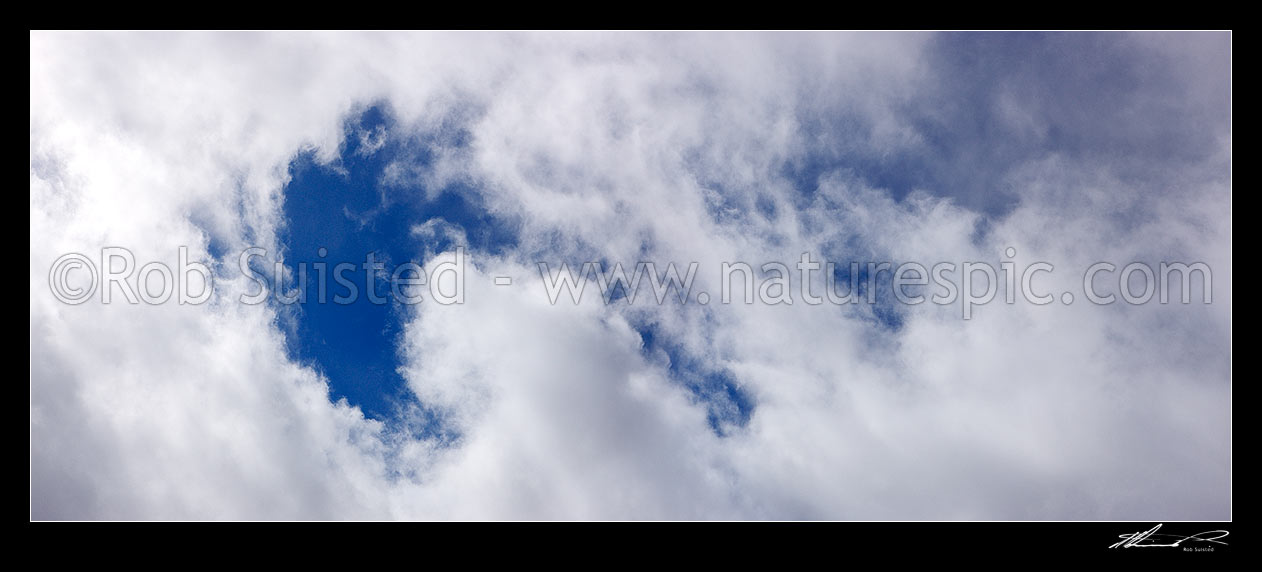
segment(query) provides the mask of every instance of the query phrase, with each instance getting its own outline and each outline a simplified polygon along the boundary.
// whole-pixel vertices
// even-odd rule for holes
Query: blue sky
[[[414,182],[398,186],[383,183],[387,166],[400,161],[416,169],[428,165],[430,147],[459,148],[464,141],[458,133],[418,133],[404,140],[381,137],[380,148],[372,149],[359,135],[394,133],[398,126],[385,105],[374,105],[347,119],[344,128],[347,135],[333,164],[320,164],[310,152],[298,155],[289,165],[291,180],[285,189],[284,228],[281,233],[286,263],[294,273],[300,264],[308,267],[308,298],[294,309],[291,335],[286,344],[293,358],[310,363],[328,378],[332,397],[345,398],[373,418],[389,419],[398,412],[404,384],[396,370],[400,364],[394,345],[410,309],[392,299],[388,278],[375,279],[376,295],[386,301],[375,304],[367,294],[366,272],[361,268],[370,253],[384,265],[385,276],[391,276],[401,262],[426,263],[425,252],[441,252],[454,245],[443,236],[424,238],[414,235],[413,228],[433,220],[460,227],[473,247],[493,253],[512,245],[515,238],[511,222],[500,222],[480,207],[478,196],[465,185],[455,184],[432,190]],[[327,263],[328,285],[333,285],[332,269],[339,263],[352,263],[359,270],[347,273],[361,294],[350,304],[320,303],[314,263]],[[327,297],[350,293],[339,287],[328,290]]]
[[[1220,33],[288,33],[33,33],[31,37],[31,504],[35,519],[547,519],[1166,520],[1231,518],[1231,34]],[[854,275],[874,304],[725,304],[586,294],[581,303],[549,303],[538,264],[697,264],[696,288],[717,297],[722,263],[795,265],[803,253],[837,264],[832,277],[844,287]],[[64,253],[98,253],[113,245],[176,268],[181,247],[215,268],[214,298],[204,305],[63,303],[49,291],[50,268]],[[900,304],[890,272],[872,273],[866,263],[1036,263],[1055,265],[1038,282],[1057,302],[980,304],[966,321],[957,307]],[[1095,305],[1059,297],[1082,289],[1082,270],[1099,262],[1202,262],[1213,269],[1213,303]],[[373,304],[361,265],[371,252],[388,274],[405,261],[433,270],[454,261],[458,247],[465,257],[465,303]],[[239,303],[254,285],[236,262],[252,246],[285,263],[290,287],[306,267],[308,298],[300,305]],[[316,273],[344,262],[360,296],[351,304],[319,303]]]

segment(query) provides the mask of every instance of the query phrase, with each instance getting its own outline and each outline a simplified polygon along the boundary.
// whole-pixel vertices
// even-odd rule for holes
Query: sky
[[[34,520],[1222,520],[1231,519],[1231,33],[1163,33],[31,32],[30,45],[30,502]],[[68,252],[104,265],[110,246],[179,271],[181,251],[207,268],[213,286],[205,303],[127,303],[121,284],[105,285],[76,305],[58,298],[53,277]],[[1054,301],[1036,305],[1000,283],[993,302],[972,306],[901,302],[892,275],[867,268],[867,262],[1053,265],[1035,281]],[[1084,271],[1096,263],[1204,263],[1213,282],[1191,290],[1193,301],[1093,304],[1084,297]],[[694,292],[658,303],[651,288],[548,299],[549,269],[646,263],[697,267]],[[792,303],[720,303],[721,266],[744,262],[760,286],[783,264],[793,277]],[[810,304],[800,292],[796,265],[803,254],[838,265],[802,281],[816,290],[855,280],[862,302]],[[412,262],[429,278],[415,304],[391,295],[390,276]],[[354,302],[319,301],[317,268],[327,268],[328,298],[351,291],[331,271],[345,261]],[[261,285],[276,293],[305,289],[306,300],[242,302]],[[462,300],[445,305],[441,292],[458,284]],[[70,272],[86,289],[92,275]]]

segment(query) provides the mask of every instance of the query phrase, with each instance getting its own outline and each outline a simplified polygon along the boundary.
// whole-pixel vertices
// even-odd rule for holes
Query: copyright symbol
[[[98,286],[98,273],[92,261],[82,254],[72,253],[60,256],[53,264],[49,274],[49,282],[51,291],[57,299],[64,303],[72,305],[81,304],[94,294]],[[68,283],[67,274],[73,269],[88,269],[88,273],[91,278],[90,286],[86,289],[72,286]]]

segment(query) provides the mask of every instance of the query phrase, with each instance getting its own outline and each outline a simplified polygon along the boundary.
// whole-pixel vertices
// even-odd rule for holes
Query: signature
[[[1158,533],[1163,524],[1158,524],[1152,528],[1146,531],[1119,535],[1120,541],[1110,546],[1109,548],[1146,548],[1150,547],[1167,548],[1178,548],[1182,543],[1190,541],[1226,545],[1227,543],[1220,540],[1230,534],[1225,530],[1213,530],[1185,536]]]

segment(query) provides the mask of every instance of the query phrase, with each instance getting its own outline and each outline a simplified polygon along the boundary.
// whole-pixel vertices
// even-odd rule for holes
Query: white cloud
[[[834,518],[891,519],[1230,518],[1230,111],[1216,108],[1229,79],[1198,63],[1229,56],[1213,49],[1173,56],[1147,36],[1123,37],[1120,56],[1177,60],[1170,81],[1185,87],[1187,116],[1228,117],[1205,128],[1218,148],[1165,168],[1167,188],[1152,188],[1106,162],[1053,153],[994,167],[1017,192],[1011,210],[981,213],[961,205],[971,189],[925,188],[901,201],[858,168],[837,160],[805,195],[783,164],[812,152],[859,158],[911,154],[930,145],[914,118],[937,81],[925,63],[932,35],[720,34],[31,34],[31,501],[33,518]],[[127,245],[140,260],[173,260],[182,244],[205,256],[210,233],[233,253],[253,244],[275,251],[288,160],[311,146],[327,161],[337,155],[345,115],[378,100],[388,102],[403,128],[423,131],[458,117],[473,135],[469,151],[442,153],[428,171],[397,164],[388,174],[395,193],[408,179],[473,181],[489,211],[521,221],[519,246],[500,256],[472,251],[464,306],[417,305],[400,341],[409,388],[459,435],[451,444],[420,440],[329,399],[325,380],[288,358],[274,312],[234,302],[247,283],[229,273],[219,277],[216,302],[205,306],[62,305],[48,292],[47,270],[58,254]],[[1039,284],[1053,293],[1071,289],[1094,261],[1205,260],[1214,270],[1214,305],[1202,306],[989,305],[964,322],[957,307],[905,306],[901,330],[874,326],[869,308],[820,306],[606,306],[589,294],[582,305],[548,305],[534,263],[591,258],[699,262],[698,287],[715,294],[721,261],[794,263],[806,251],[864,261],[999,261],[1008,245],[1022,261],[1050,260],[1059,271]],[[722,438],[709,428],[705,411],[660,361],[641,352],[640,323],[649,323],[707,369],[727,371],[756,403],[749,425]],[[1046,109],[1012,96],[998,112],[1025,133],[1047,133]],[[514,276],[513,288],[493,287],[490,276]],[[448,226],[416,221],[419,228],[450,235]],[[833,122],[822,134],[809,127],[820,118]]]

